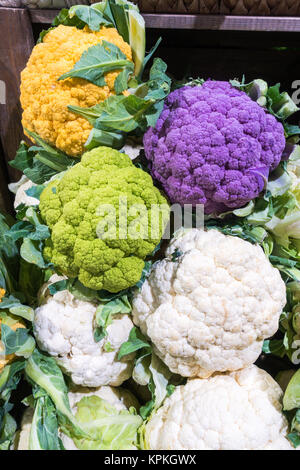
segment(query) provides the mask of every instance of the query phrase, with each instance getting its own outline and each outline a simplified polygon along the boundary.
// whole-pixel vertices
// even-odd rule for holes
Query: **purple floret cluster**
[[[233,87],[227,82],[207,81],[201,86],[187,86],[170,93],[155,127],[148,130],[144,137],[145,154],[150,163],[152,175],[159,182],[172,203],[189,204],[204,204],[206,214],[217,213],[241,207],[257,196],[264,189],[269,173],[278,166],[286,143],[282,124],[243,92]]]

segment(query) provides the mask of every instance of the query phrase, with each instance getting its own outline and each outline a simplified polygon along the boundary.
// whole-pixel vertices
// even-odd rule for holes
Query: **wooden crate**
[[[249,80],[259,76],[271,82],[282,82],[285,89],[291,92],[292,81],[300,80],[300,49],[294,49],[299,40],[300,18],[294,17],[274,17],[185,14],[160,14],[144,13],[147,29],[147,42],[149,49],[160,35],[163,39],[158,55],[167,62],[172,75],[178,78],[188,75],[199,76],[206,78],[227,79],[241,76],[244,72]],[[1,92],[0,96],[0,209],[11,210],[11,202],[7,187],[7,182],[16,180],[20,175],[7,164],[14,157],[19,143],[22,138],[21,113],[19,98],[20,73],[25,66],[39,32],[48,27],[58,12],[54,10],[30,10],[22,8],[0,8],[0,82],[5,84],[5,104],[1,104]],[[285,46],[288,50],[275,48],[273,46]]]

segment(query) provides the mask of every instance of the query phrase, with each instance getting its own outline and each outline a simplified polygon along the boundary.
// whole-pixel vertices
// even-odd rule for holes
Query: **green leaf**
[[[108,21],[104,17],[99,10],[94,9],[89,6],[85,5],[75,5],[70,8],[69,13],[69,18],[72,19],[76,17],[88,26],[90,30],[95,31],[99,31],[101,25],[108,26],[112,26],[112,23]]]
[[[153,262],[151,261],[146,261],[143,269],[141,278],[136,285],[137,288],[140,289],[142,288],[142,286],[147,278],[149,277],[153,264]]]
[[[132,75],[132,70],[129,68],[124,68],[118,75],[114,83],[114,87],[116,94],[122,94],[124,90],[127,90],[128,88],[128,83],[131,73]]]
[[[26,262],[34,264],[41,268],[46,268],[47,266],[43,258],[42,251],[42,249],[39,242],[32,240],[28,238],[25,238],[21,246],[20,253],[21,256]]]
[[[101,114],[103,110],[103,103],[99,103],[89,108],[83,108],[83,107],[68,105],[68,110],[84,118],[93,126]]]
[[[45,275],[45,271],[37,266],[27,262],[21,258],[20,261],[20,266],[18,283],[18,287],[25,296],[24,302],[28,305],[35,305],[39,290],[42,286],[46,280]],[[31,319],[27,318],[29,320]]]
[[[119,351],[118,356],[118,360],[122,359],[123,357],[128,355],[132,353],[145,348],[146,350],[151,351],[151,347],[144,335],[141,332],[137,327],[133,327],[130,332],[130,334],[127,342],[123,343]]]
[[[0,398],[4,401],[9,401],[10,397],[12,391],[16,390],[21,378],[21,374],[25,367],[25,361],[23,358],[15,361],[11,364],[4,367],[4,368],[0,374]]]
[[[124,133],[113,132],[109,132],[98,129],[93,128],[84,146],[88,150],[92,149],[99,146],[105,146],[119,150],[124,146],[125,142],[125,138]]]
[[[146,379],[148,374],[152,377],[148,381],[148,387],[151,393],[152,397],[150,401],[146,405],[140,409],[140,413],[144,420],[146,419],[156,410],[162,405],[166,397],[174,392],[175,386],[169,383],[172,376],[173,375],[165,364],[153,353],[152,354],[150,362],[149,362],[149,358],[143,360],[144,366],[149,363],[148,370],[147,369],[143,372]],[[139,374],[138,379],[141,379],[141,374]],[[138,383],[142,383],[138,381]]]
[[[36,348],[26,364],[25,371],[28,379],[46,391],[55,405],[58,415],[60,425],[66,432],[70,432],[79,438],[87,438],[87,433],[82,430],[72,413],[68,397],[68,389],[66,385],[61,371],[54,358],[41,354]]]
[[[6,355],[14,354],[27,358],[31,355],[35,347],[35,342],[33,337],[28,334],[29,330],[22,328],[17,328],[14,332],[7,324],[1,323],[1,340],[4,346],[4,350],[0,353]]]
[[[69,287],[68,286],[69,281],[65,279],[63,280],[61,280],[49,285],[48,288],[49,291],[52,296],[53,296],[58,292],[60,292],[65,290]]]
[[[17,428],[17,424],[14,418],[8,413],[7,412],[3,418],[0,429],[0,450],[10,450],[10,447],[12,442]]]
[[[105,304],[99,305],[96,311],[95,324],[96,322],[96,328],[94,332],[94,338],[97,343],[107,336],[107,327],[111,324],[113,320],[113,316],[119,314],[126,314],[130,313],[132,308],[126,295],[124,295]]]
[[[17,244],[9,237],[9,233],[11,225],[13,225],[14,221],[0,213],[0,288],[3,288],[9,292],[13,293],[17,288],[17,280],[19,272],[19,252]]]
[[[79,300],[81,300],[89,302],[94,302],[98,299],[98,295],[97,291],[91,289],[86,287],[81,284],[81,282],[76,279],[69,282],[67,287],[73,296]]]
[[[59,81],[71,77],[81,78],[89,81],[98,86],[105,86],[105,74],[112,71],[123,69],[124,67],[133,71],[133,63],[127,59],[126,55],[115,45],[103,40],[102,43],[91,47],[83,53],[79,61],[74,66],[72,70],[59,77]]]
[[[122,5],[117,4],[116,2],[110,1],[109,3],[110,9],[114,22],[116,28],[126,43],[129,43],[129,29],[128,14]]]
[[[143,66],[140,72],[139,78],[142,74],[145,69],[147,64],[150,60],[157,50],[162,40],[162,38],[160,37],[155,44],[151,49],[144,59],[143,62]]]
[[[263,344],[263,346],[262,351],[266,354],[274,354],[275,356],[284,357],[286,351],[283,344],[282,340],[265,340]]]
[[[103,102],[103,109],[101,114],[95,122],[95,128],[109,131],[113,131],[117,130],[125,132],[131,132],[137,128],[146,129],[147,125],[145,117],[150,107],[155,103],[153,99],[145,100],[134,95],[130,95],[126,97],[119,95],[116,96],[111,96]]]
[[[23,220],[13,225],[7,235],[15,241],[20,240],[18,239],[28,238],[32,240],[44,240],[50,237],[50,233],[49,228],[40,221],[40,217],[37,212],[37,208],[33,206],[26,209],[25,216],[27,220]]]
[[[39,200],[41,194],[46,187],[45,185],[35,185],[25,191],[26,195],[27,195],[30,197],[35,198]]]
[[[295,448],[298,448],[300,445],[300,433],[296,432],[292,432],[294,433],[289,433],[287,437]]]
[[[64,8],[63,8],[55,18],[52,23],[53,26],[65,25],[66,26],[74,26],[79,29],[83,29],[86,25],[87,24],[75,15],[72,17],[69,16],[69,10]]]
[[[95,395],[82,398],[77,405],[77,409],[76,418],[82,427],[90,436],[88,439],[83,439],[73,438],[74,442],[78,449],[83,450],[134,450],[137,440],[137,431],[142,423],[142,418],[135,413],[134,410],[118,410],[108,402]]]
[[[149,368],[152,375],[152,379],[155,387],[154,391],[155,401],[154,403],[155,409],[158,409],[162,404],[168,394],[168,387],[169,381],[172,375],[172,374],[165,364],[154,354],[152,355],[151,363]]]
[[[285,392],[283,400],[283,404],[284,410],[291,410],[296,408],[300,408],[300,368],[299,370],[295,372],[289,383]]]
[[[42,396],[36,400],[35,409],[30,431],[29,444],[29,450],[60,450],[60,446],[58,434],[58,423],[55,406],[49,396]]]
[[[69,158],[63,153],[50,146],[45,142],[36,134],[27,130],[25,131],[40,145],[28,147],[25,142],[21,142],[18,150],[15,159],[9,163],[12,167],[21,171],[34,183],[40,185],[50,180],[55,175],[64,171],[75,163],[74,159]]]
[[[149,79],[146,83],[142,84],[135,92],[135,95],[141,97],[145,100],[154,100],[153,106],[151,108],[146,114],[146,118],[148,126],[155,126],[158,118],[162,111],[164,103],[164,99],[167,97],[170,92],[171,88],[171,80],[166,73],[167,67],[166,63],[160,58],[155,58],[150,70]]]

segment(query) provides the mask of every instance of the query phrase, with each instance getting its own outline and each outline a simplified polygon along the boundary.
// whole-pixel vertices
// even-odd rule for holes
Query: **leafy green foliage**
[[[13,407],[13,405],[9,402],[12,392],[16,389],[20,381],[22,372],[24,368],[25,363],[24,359],[19,359],[10,365],[6,365],[0,374],[0,450],[9,450],[11,444],[13,440],[17,425],[10,413]]]
[[[4,409],[7,407],[4,407],[0,412],[0,450],[9,450],[15,434],[17,428],[17,424],[14,418],[9,414],[7,409]],[[1,418],[1,414],[3,414],[2,419]]]
[[[35,384],[42,388],[49,396],[52,400],[55,406],[59,423],[66,433],[72,432],[73,435],[79,438],[86,438],[87,434],[81,429],[71,411],[68,395],[68,390],[61,371],[53,357],[49,357],[41,353],[36,348],[27,362],[25,368],[26,375],[30,382]]]
[[[245,83],[245,78],[243,75],[242,81],[235,79],[230,81],[231,85],[245,92],[254,100],[264,107],[279,120],[281,121],[285,130],[285,134],[287,138],[300,134],[300,129],[298,126],[289,124],[286,121],[290,116],[299,111],[299,109],[295,104],[287,92],[280,92],[280,84],[278,83],[269,87],[267,83],[260,79],[255,80],[249,83]]]
[[[100,304],[97,309],[95,318],[96,328],[94,332],[94,338],[97,343],[107,336],[107,327],[111,324],[113,320],[113,316],[119,314],[129,314],[131,311],[131,306],[127,296],[124,295],[112,300],[105,304]]]
[[[115,45],[103,40],[102,43],[91,47],[83,53],[79,61],[74,66],[72,70],[59,77],[59,80],[76,77],[87,80],[98,86],[105,86],[105,74],[115,70],[127,70],[129,73],[133,71],[133,63],[127,59],[126,55]]]
[[[25,367],[25,361],[22,357],[12,363],[4,367],[4,368],[0,374],[0,401],[7,402],[9,401],[12,391],[16,390],[21,378],[21,374]]]
[[[137,327],[133,327],[131,331],[127,342],[123,343],[119,351],[118,359],[135,352],[136,354],[134,371],[133,372],[133,379],[140,385],[147,385],[152,396],[151,400],[141,407],[140,412],[143,419],[147,419],[153,412],[161,406],[165,398],[171,394],[174,390],[174,386],[170,382],[174,377],[167,367],[152,351],[152,346],[150,345],[145,337]]]
[[[35,341],[33,337],[29,334],[29,330],[22,328],[17,328],[14,332],[9,326],[2,322],[1,327],[1,339],[4,349],[0,354],[8,355],[13,354],[27,358],[31,355],[35,347]]]
[[[62,152],[50,146],[36,134],[26,130],[27,133],[35,140],[38,145],[28,147],[25,142],[21,142],[18,150],[15,159],[10,162],[10,165],[24,173],[30,180],[36,184],[41,185],[49,180],[54,176],[66,170],[75,163],[74,160],[68,157]]]
[[[34,414],[31,427],[29,442],[29,450],[61,450],[58,434],[58,422],[55,407],[50,397],[45,393],[36,399]]]
[[[76,106],[68,106],[69,110],[88,120],[90,124],[94,127],[85,146],[89,148],[108,142],[114,148],[119,149],[126,133],[144,133],[149,126],[154,126],[163,108],[164,100],[170,92],[171,86],[171,80],[166,73],[167,66],[162,60],[157,58],[154,62],[150,70],[148,81],[140,85],[136,83],[134,88],[131,89],[132,93],[128,96],[118,95],[109,97],[103,102],[89,108],[83,108]],[[124,75],[120,74],[116,82],[117,92],[121,92],[129,75],[124,70]]]
[[[14,221],[10,218],[0,213],[0,287],[5,289],[6,291],[13,292],[17,289],[17,283],[19,267],[19,253],[18,248],[16,244],[9,236],[10,228]]]
[[[117,409],[106,401],[97,396],[89,396],[81,399],[77,406],[76,418],[82,427],[90,437],[86,439],[78,439],[75,435],[74,440],[75,445],[81,450],[127,450],[134,449],[137,441],[137,431],[142,423],[141,417],[137,415],[134,409],[117,411]]]
[[[133,327],[131,331],[127,342],[123,343],[120,349],[118,354],[118,358],[119,360],[128,355],[134,352],[136,352],[140,350],[145,350],[145,348],[150,355],[152,349],[150,345],[143,334],[140,331],[137,327]]]

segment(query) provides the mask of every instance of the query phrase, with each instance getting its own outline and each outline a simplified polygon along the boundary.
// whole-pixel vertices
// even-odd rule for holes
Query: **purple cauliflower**
[[[152,175],[161,185],[172,203],[189,204],[204,204],[206,214],[217,213],[241,207],[257,196],[264,188],[270,171],[274,170],[280,162],[285,145],[284,130],[282,124],[243,92],[233,87],[227,82],[207,81],[201,86],[186,86],[171,93],[166,100],[163,110],[154,128],[149,128],[144,137],[145,154],[150,163]]]

